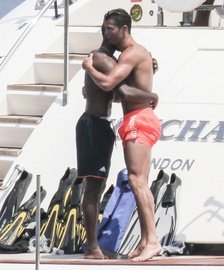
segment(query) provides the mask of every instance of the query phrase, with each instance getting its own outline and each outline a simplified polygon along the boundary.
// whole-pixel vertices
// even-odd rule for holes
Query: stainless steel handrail
[[[7,54],[4,58],[0,65],[0,71],[2,70],[5,65],[9,60],[20,44],[28,34],[31,30],[36,24],[42,16],[49,8],[55,1],[56,0],[49,0],[46,4],[35,17],[32,21],[27,27],[21,35],[14,44]]]
[[[64,0],[64,86],[62,96],[62,102],[63,106],[65,106],[67,105],[68,95],[68,82],[69,64],[68,66],[69,60],[69,44],[68,34],[69,16],[69,0]]]
[[[64,86],[62,96],[63,102],[62,100],[63,106],[67,105],[67,101],[68,91],[67,92],[68,84],[68,63],[69,59],[68,55],[68,37],[69,7],[69,0],[64,0]],[[27,27],[11,48],[0,64],[0,72],[21,43],[36,24],[43,15],[50,7],[52,4],[56,2],[56,0],[49,0],[36,16],[32,21]]]

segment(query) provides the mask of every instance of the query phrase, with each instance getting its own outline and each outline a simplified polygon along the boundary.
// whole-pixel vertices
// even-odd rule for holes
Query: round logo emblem
[[[137,4],[133,5],[133,6],[130,11],[130,14],[132,18],[134,21],[138,21],[141,20],[143,13],[141,6]]]

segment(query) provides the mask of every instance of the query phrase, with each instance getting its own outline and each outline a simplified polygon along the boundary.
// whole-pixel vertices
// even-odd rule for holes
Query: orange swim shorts
[[[159,119],[158,119],[151,108],[145,108],[147,109],[142,109],[136,110],[125,115],[123,121],[123,122],[119,128],[118,132],[122,141],[123,145],[125,145],[125,142],[131,140],[136,140],[141,143],[143,143],[151,147],[153,146],[160,137],[161,133],[161,127]]]

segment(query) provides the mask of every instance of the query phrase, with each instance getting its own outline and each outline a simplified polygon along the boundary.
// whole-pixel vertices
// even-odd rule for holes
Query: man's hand
[[[86,87],[84,85],[82,88],[82,92],[83,98],[86,98]]]
[[[84,59],[82,63],[82,68],[86,71],[91,67],[93,66],[93,55],[91,52],[88,57],[84,58]]]
[[[154,58],[152,58],[153,66],[153,73],[155,74],[158,70],[159,69],[157,60]]]
[[[153,110],[157,107],[159,99],[159,98],[157,94],[153,92],[152,94],[151,92],[150,105]]]

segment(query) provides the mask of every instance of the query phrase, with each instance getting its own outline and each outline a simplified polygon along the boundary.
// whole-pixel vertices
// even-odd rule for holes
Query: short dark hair
[[[119,8],[117,9],[113,9],[107,12],[104,16],[104,20],[107,20],[112,18],[117,26],[120,28],[125,25],[129,26],[128,27],[129,33],[131,30],[132,21],[131,17],[128,12],[127,12],[123,9]]]

